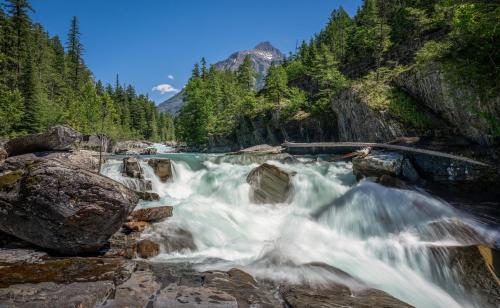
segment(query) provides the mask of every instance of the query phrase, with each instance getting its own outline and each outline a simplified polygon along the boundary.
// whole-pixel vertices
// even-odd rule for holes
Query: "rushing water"
[[[253,204],[249,198],[249,186],[246,182],[247,174],[259,164],[238,162],[238,157],[190,154],[167,154],[159,156],[173,159],[173,182],[161,183],[149,166],[143,162],[146,178],[152,180],[153,190],[161,196],[161,202],[141,202],[141,208],[167,204],[174,206],[174,216],[154,227],[156,235],[166,234],[174,226],[190,231],[193,235],[198,250],[159,255],[156,260],[187,261],[197,264],[200,270],[240,267],[261,279],[300,281],[320,285],[338,279],[326,271],[313,271],[296,265],[312,262],[323,262],[343,270],[371,286],[385,291],[417,307],[465,307],[482,306],[460,284],[455,274],[444,264],[436,264],[436,257],[428,250],[433,246],[452,246],[467,244],[467,239],[448,234],[438,236],[428,227],[432,222],[453,223],[458,219],[481,231],[481,226],[458,213],[447,204],[419,192],[386,188],[370,182],[355,182],[350,163],[309,162],[303,159],[301,163],[283,164],[276,161],[270,162],[284,169],[295,171],[293,196],[290,204],[262,205]],[[119,181],[125,181],[121,174],[121,161],[111,159],[104,167],[104,174]]]

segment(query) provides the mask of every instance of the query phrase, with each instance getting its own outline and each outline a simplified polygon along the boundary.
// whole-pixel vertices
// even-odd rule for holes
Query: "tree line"
[[[157,110],[153,101],[144,95],[137,94],[133,86],[121,84],[117,76],[116,83],[104,85],[101,81],[94,80],[92,73],[84,63],[84,51],[77,17],[72,18],[65,43],[57,36],[50,36],[40,24],[31,22],[30,15],[34,11],[28,0],[5,0],[0,8],[0,137],[9,138],[42,131],[56,124],[67,124],[85,134],[105,133],[115,139],[145,139],[159,141],[175,139],[172,117]]]
[[[332,98],[346,88],[357,84],[368,85],[374,101],[383,101],[383,105],[404,121],[416,126],[424,123],[410,99],[401,93],[390,88],[388,76],[392,76],[409,64],[399,60],[406,51],[418,47],[407,62],[420,64],[439,63],[456,86],[470,88],[482,97],[495,96],[500,92],[500,77],[498,44],[500,40],[500,7],[498,3],[486,1],[458,0],[364,0],[353,18],[341,7],[333,11],[327,25],[308,42],[304,42],[280,64],[276,63],[269,70],[264,88],[257,93],[255,89],[255,75],[249,57],[236,72],[219,71],[212,66],[207,69],[205,59],[195,66],[192,76],[185,89],[185,102],[176,119],[176,129],[180,139],[194,145],[207,146],[215,139],[233,134],[243,118],[251,119],[261,116],[281,125],[291,120],[300,120],[317,115],[331,113]],[[397,55],[391,58],[391,52]]]

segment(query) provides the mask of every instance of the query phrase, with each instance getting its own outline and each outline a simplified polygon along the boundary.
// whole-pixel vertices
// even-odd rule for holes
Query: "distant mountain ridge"
[[[281,63],[284,59],[284,55],[280,50],[276,48],[269,42],[265,41],[258,44],[252,49],[236,52],[230,55],[227,59],[218,62],[214,64],[217,69],[224,70],[229,70],[233,71],[237,70],[242,63],[247,55],[250,55],[252,60],[253,66],[258,75],[256,82],[256,87],[259,91],[264,85],[265,80],[269,67],[274,63]],[[162,103],[158,106],[159,111],[174,115],[179,111],[183,104],[183,90],[177,94]]]

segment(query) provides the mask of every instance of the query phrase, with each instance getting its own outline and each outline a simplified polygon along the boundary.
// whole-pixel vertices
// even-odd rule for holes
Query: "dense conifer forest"
[[[302,42],[294,54],[290,54],[283,63],[274,65],[269,71],[264,89],[256,93],[255,88],[255,74],[252,70],[249,59],[235,72],[218,71],[213,67],[208,68],[205,61],[195,65],[192,76],[185,90],[185,103],[176,120],[176,127],[179,138],[191,144],[206,145],[212,143],[214,138],[234,134],[241,120],[265,115],[280,127],[289,120],[300,120],[317,115],[331,113],[332,98],[346,88],[355,87],[367,100],[373,109],[386,111],[402,122],[413,127],[425,128],[429,120],[418,111],[413,100],[401,90],[390,87],[394,76],[412,66],[425,66],[437,63],[454,86],[468,89],[486,101],[498,95],[500,88],[500,78],[498,46],[500,42],[500,7],[495,1],[409,0],[364,0],[356,15],[351,18],[342,7],[332,11],[330,19],[324,28],[308,42]],[[480,115],[486,119],[500,137],[500,120],[486,113]]]
[[[68,21],[69,28],[67,38],[52,37],[44,29],[42,25],[35,23],[30,19],[33,9],[28,0],[7,0],[0,2],[0,75],[0,137],[9,138],[41,131],[56,124],[67,124],[86,134],[93,134],[103,132],[115,139],[145,139],[157,141],[174,139],[173,121],[169,115],[158,112],[153,101],[144,95],[137,94],[133,86],[121,84],[117,76],[115,85],[105,85],[100,81],[96,81],[84,61],[85,50],[81,38],[77,16]]]

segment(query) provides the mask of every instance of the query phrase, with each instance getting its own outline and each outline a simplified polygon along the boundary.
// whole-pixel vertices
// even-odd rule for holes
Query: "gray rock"
[[[194,307],[227,308],[238,308],[238,302],[233,296],[223,291],[214,288],[204,287],[179,286],[175,284],[171,284],[160,291],[152,306],[156,308],[170,307],[171,308]]]
[[[332,99],[332,110],[337,114],[338,133],[339,141],[354,142],[387,142],[395,139],[398,137],[408,135],[403,125],[389,116],[389,114],[374,110],[367,105],[360,97],[358,91],[354,88],[348,88]]]
[[[402,168],[403,157],[400,153],[390,152],[374,151],[362,158],[361,156],[353,158],[352,162],[353,166],[353,173],[358,177],[379,177],[383,175],[388,175],[396,177],[400,176]]]
[[[187,250],[196,251],[197,249],[192,233],[187,230],[181,228],[172,224],[153,224],[151,227],[153,231],[154,237],[155,242],[161,243],[162,248],[166,253],[181,252]]]
[[[153,159],[149,159],[148,161],[148,165],[152,167],[155,173],[160,179],[163,182],[167,182],[172,176],[172,171],[171,160],[167,158],[155,158]]]
[[[90,171],[97,173],[99,172],[99,153],[91,151],[85,150],[76,150],[78,151],[64,152],[52,152],[42,156],[43,158],[52,160],[64,163],[69,163],[77,167]]]
[[[137,195],[139,199],[147,201],[158,201],[160,200],[160,196],[157,193],[151,192],[136,191],[136,195]]]
[[[138,209],[134,210],[130,215],[128,219],[130,221],[138,221],[153,222],[157,222],[165,219],[173,215],[173,206],[161,206],[159,207],[146,208]]]
[[[401,170],[401,175],[407,180],[411,182],[417,182],[420,178],[418,173],[409,159],[404,159],[402,163]]]
[[[140,153],[140,155],[156,155],[158,151],[156,148],[147,148],[143,150]]]
[[[292,182],[292,177],[296,174],[293,172],[289,172],[282,170],[276,166],[265,163],[260,166],[252,170],[248,176],[246,181],[251,185],[250,197],[253,202],[261,204],[264,203],[282,203],[289,200],[293,187]]]
[[[109,300],[102,306],[107,308],[114,307],[118,308],[125,307],[150,307],[149,303],[153,301],[157,292],[161,287],[160,283],[156,281],[155,275],[149,270],[139,270],[134,272],[126,282],[116,287],[114,298]],[[167,305],[162,307],[168,307]]]
[[[9,156],[14,156],[28,153],[48,151],[68,151],[75,148],[75,145],[82,139],[82,135],[78,132],[70,127],[65,125],[58,125],[51,128],[44,133],[29,135],[24,137],[20,137],[9,141],[4,145],[4,147]]]
[[[132,178],[143,179],[143,171],[140,165],[139,159],[135,157],[127,157],[123,159],[123,174]]]
[[[98,281],[94,282],[78,282],[67,284],[60,284],[49,282],[34,284],[13,285],[7,288],[0,289],[0,306],[7,308],[38,308],[42,307],[50,308],[67,307],[92,308],[106,301],[114,289],[114,285],[112,281]]]
[[[0,230],[38,246],[57,251],[63,254],[74,254],[94,252],[103,246],[107,241],[121,226],[138,202],[136,194],[120,184],[110,179],[85,170],[64,162],[47,159],[30,154],[10,157],[0,167]]]

